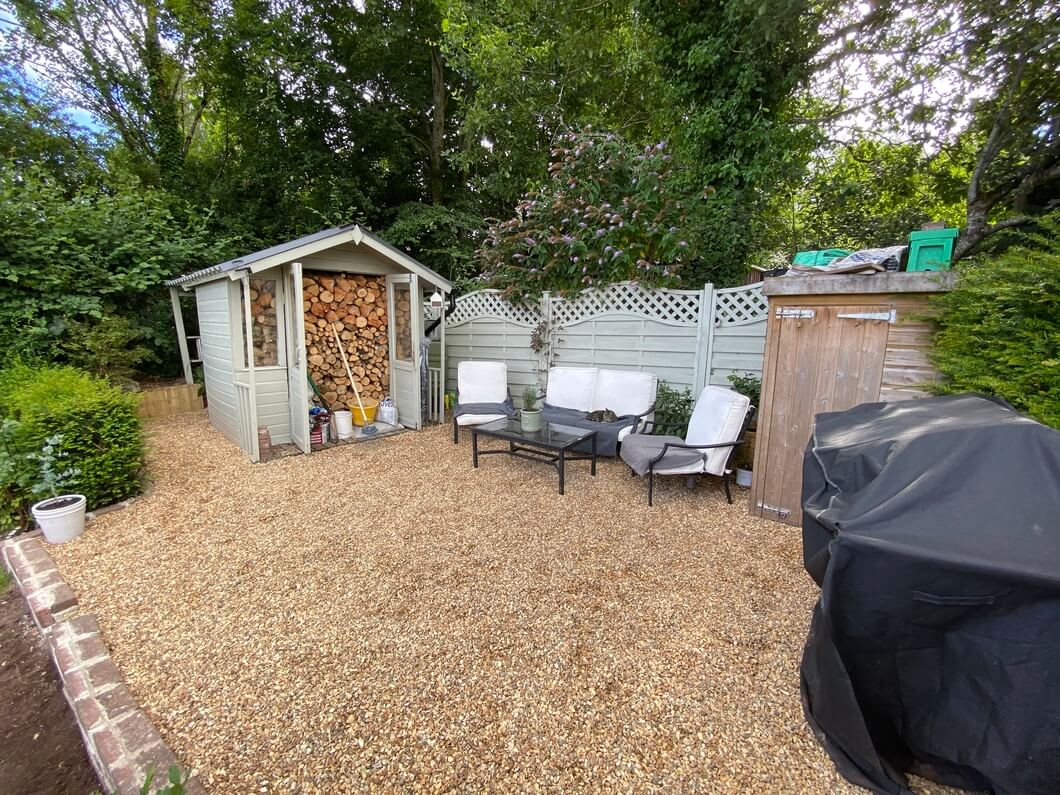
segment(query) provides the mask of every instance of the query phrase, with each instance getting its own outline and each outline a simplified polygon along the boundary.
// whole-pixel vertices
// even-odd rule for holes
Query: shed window
[[[275,366],[279,364],[279,329],[277,307],[277,279],[249,278],[250,313],[255,367]],[[241,289],[241,307],[245,316],[247,296]],[[243,361],[246,367],[246,349],[244,345]]]
[[[408,362],[413,361],[413,347],[411,310],[412,306],[410,288],[408,284],[396,283],[393,285],[394,305],[394,353],[395,359]]]

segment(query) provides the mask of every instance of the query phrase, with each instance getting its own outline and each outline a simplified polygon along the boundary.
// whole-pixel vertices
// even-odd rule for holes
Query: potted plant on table
[[[78,469],[71,467],[62,468],[62,459],[67,456],[59,449],[62,441],[62,434],[57,434],[46,438],[40,454],[30,456],[39,463],[39,482],[31,489],[35,495],[51,495],[31,506],[31,512],[49,544],[60,544],[74,539],[83,532],[86,514],[86,496],[78,494],[59,494],[64,485],[80,474]]]
[[[537,407],[538,396],[536,387],[532,386],[526,386],[522,393],[523,407],[520,413],[520,424],[523,432],[535,432],[540,430],[541,426],[541,409]]]

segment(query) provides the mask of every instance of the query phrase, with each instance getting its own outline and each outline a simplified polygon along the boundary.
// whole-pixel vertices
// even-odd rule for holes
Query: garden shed
[[[927,356],[932,344],[928,298],[953,288],[955,272],[884,273],[782,276],[763,280],[763,291],[768,301],[768,310],[763,377],[753,472],[751,513],[792,524],[800,524],[803,457],[816,414],[842,410],[864,403],[898,401],[926,396],[923,388],[939,377]]]
[[[192,382],[192,364],[201,361],[211,424],[241,447],[253,461],[259,460],[259,428],[267,428],[273,444],[291,443],[309,453],[310,376],[328,401],[344,407],[355,398],[334,338],[338,334],[363,397],[394,397],[400,424],[416,430],[442,410],[445,357],[444,323],[437,323],[439,367],[429,369],[425,354],[424,296],[439,308],[452,290],[451,282],[356,224],[322,231],[168,280],[186,381]],[[199,335],[186,336],[180,297],[194,294]]]

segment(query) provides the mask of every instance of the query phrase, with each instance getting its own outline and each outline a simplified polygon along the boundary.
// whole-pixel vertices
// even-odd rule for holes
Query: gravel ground
[[[640,791],[862,793],[838,777],[804,724],[798,693],[798,663],[816,589],[801,568],[799,535],[795,528],[748,517],[743,489],[734,507],[710,484],[688,491],[678,479],[664,479],[653,510],[646,507],[646,485],[617,462],[603,461],[594,480],[584,462],[570,465],[566,497],[558,497],[553,469],[504,456],[485,457],[479,470],[471,469],[469,443],[453,446],[446,426],[254,466],[208,424],[204,413],[150,422],[152,493],[129,508],[99,517],[78,541],[51,550],[87,610],[95,612],[128,683],[175,752],[217,793],[397,790]]]

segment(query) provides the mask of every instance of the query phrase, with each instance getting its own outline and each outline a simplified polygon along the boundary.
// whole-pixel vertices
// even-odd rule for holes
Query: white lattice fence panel
[[[459,297],[456,302],[456,308],[446,321],[447,328],[485,317],[492,317],[531,328],[537,326],[543,319],[537,304],[517,304],[506,300],[498,290],[482,290]]]
[[[695,326],[698,321],[702,292],[696,291],[654,290],[628,283],[620,283],[602,289],[586,291],[571,299],[553,299],[550,308],[553,326],[564,326],[607,315],[620,315],[645,318],[669,324]]]
[[[749,324],[764,321],[768,314],[768,302],[762,291],[761,283],[732,288],[725,288],[715,291],[715,326],[724,326]]]

